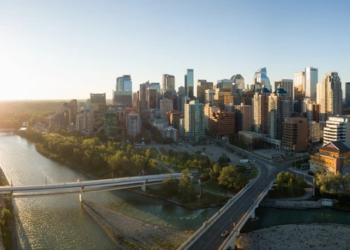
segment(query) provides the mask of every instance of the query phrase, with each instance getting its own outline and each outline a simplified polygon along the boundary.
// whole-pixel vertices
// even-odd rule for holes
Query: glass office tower
[[[305,97],[311,98],[311,100],[316,100],[316,85],[318,82],[318,70],[317,68],[307,67],[305,70]]]
[[[187,71],[185,75],[185,95],[191,98],[193,98],[194,94],[194,76],[193,69],[187,69]]]
[[[266,88],[270,90],[272,89],[269,78],[267,76],[267,72],[266,68],[260,68],[260,69],[256,71],[254,76],[253,83],[254,84],[260,83],[262,85],[260,86],[265,85]]]

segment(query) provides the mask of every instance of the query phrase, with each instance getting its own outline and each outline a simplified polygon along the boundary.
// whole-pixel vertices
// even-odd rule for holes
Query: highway
[[[272,180],[275,179],[278,173],[284,170],[286,163],[278,164],[265,159],[227,143],[219,142],[225,147],[233,150],[237,153],[247,155],[248,159],[254,161],[260,168],[260,173],[257,180],[248,188],[246,192],[235,201],[232,206],[221,215],[215,222],[208,226],[210,228],[204,232],[188,249],[199,250],[218,250],[226,238],[221,237],[221,234],[226,231],[231,232],[233,229],[233,223],[237,224],[242,219],[258,197]],[[305,179],[312,182],[312,177],[304,174]],[[287,170],[294,174],[291,170]]]

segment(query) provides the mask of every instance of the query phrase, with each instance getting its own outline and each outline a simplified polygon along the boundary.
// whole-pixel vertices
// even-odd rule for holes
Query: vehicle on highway
[[[225,237],[224,238],[228,236],[228,231],[226,231],[222,233],[221,236],[221,237]]]

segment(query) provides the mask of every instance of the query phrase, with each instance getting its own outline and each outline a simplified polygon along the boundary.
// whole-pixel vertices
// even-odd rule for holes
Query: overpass
[[[144,191],[146,191],[146,186],[159,184],[170,176],[171,176],[175,179],[179,179],[182,175],[181,173],[175,173],[171,174],[150,175],[131,177],[99,180],[85,181],[70,182],[66,183],[48,184],[43,185],[7,186],[0,187],[0,194],[10,196],[11,198],[20,197],[54,195],[64,194],[79,193],[79,198],[80,202],[83,202],[83,194],[90,192],[106,191],[117,190],[140,187]]]
[[[179,249],[204,250],[231,249],[235,249],[235,238],[239,235],[240,231],[246,222],[250,217],[255,217],[255,209],[259,206],[260,202],[267,194],[272,187],[274,181],[278,173],[285,170],[285,163],[277,164],[234,146],[227,143],[225,147],[233,149],[237,153],[246,154],[249,160],[254,160],[256,164],[261,168],[258,177],[251,183],[250,183],[230,200],[227,203],[223,208],[218,211],[213,217],[203,224],[204,225],[182,245]],[[221,234],[226,231],[230,232],[227,238],[221,236]],[[309,176],[304,176],[305,180],[309,178]]]

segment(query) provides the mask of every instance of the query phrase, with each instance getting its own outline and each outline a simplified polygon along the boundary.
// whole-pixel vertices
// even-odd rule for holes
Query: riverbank
[[[337,224],[323,224],[312,223],[308,224],[300,224],[276,226],[258,230],[248,233],[244,233],[236,238],[236,246],[241,250],[262,250],[275,249],[284,250],[307,249],[327,250],[332,249],[344,250],[350,248],[350,245],[348,241],[348,236],[350,233],[350,226]]]
[[[157,226],[143,222],[119,213],[91,201],[85,201],[83,205],[88,214],[99,224],[109,237],[116,245],[118,249],[149,249],[153,248],[160,249],[176,249],[194,232],[189,232],[187,231],[183,232],[175,229]]]
[[[1,217],[3,216],[6,218],[1,218],[0,235],[1,233],[0,250],[4,249],[9,250],[13,249],[17,249],[16,229],[16,225],[14,215],[14,210],[12,204],[12,200],[9,198],[5,198],[2,196],[0,196],[0,211]],[[0,165],[0,186],[9,186],[9,183]],[[7,215],[4,214],[6,213]]]

